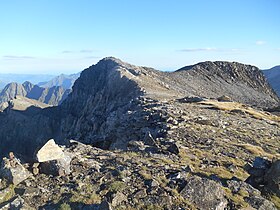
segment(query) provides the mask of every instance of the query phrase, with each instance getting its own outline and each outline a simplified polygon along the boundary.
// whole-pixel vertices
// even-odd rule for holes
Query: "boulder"
[[[20,162],[20,160],[14,157],[12,159],[4,158],[3,157],[2,165],[0,171],[0,177],[1,177],[5,178],[8,182],[9,183],[16,185],[30,177],[32,175]]]
[[[210,209],[223,210],[226,208],[228,202],[225,198],[225,193],[221,185],[214,181],[206,178],[202,178],[198,176],[193,176],[185,180],[188,182],[187,183],[180,193],[185,199],[187,199],[196,205],[199,209],[210,210]]]
[[[55,160],[63,158],[64,156],[63,150],[55,143],[54,139],[51,139],[37,152],[36,157],[38,161],[39,162],[43,162]]]
[[[179,99],[178,100],[179,102],[184,103],[199,103],[197,102],[205,101],[206,99],[201,97],[195,96],[189,96]]]
[[[62,153],[64,154],[62,158],[41,163],[40,166],[40,172],[51,175],[58,176],[62,176],[69,175],[71,172],[70,165],[71,167],[71,162],[72,158],[70,154]]]
[[[51,139],[38,151],[36,155],[37,159],[40,163],[40,172],[43,173],[56,176],[62,176],[70,174],[71,170],[70,168],[70,164],[72,159],[72,155],[64,152],[60,146],[56,144],[54,140],[52,139]],[[35,173],[37,173],[36,167],[32,169],[35,169]]]
[[[221,102],[230,102],[233,100],[228,96],[224,95],[217,98],[217,100]]]

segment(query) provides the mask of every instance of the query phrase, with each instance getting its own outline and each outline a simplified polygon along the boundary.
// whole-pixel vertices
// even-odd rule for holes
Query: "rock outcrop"
[[[0,169],[0,177],[2,177],[6,179],[9,183],[16,185],[20,183],[25,180],[31,176],[31,173],[21,164],[20,160],[15,157],[14,157],[13,153],[11,153],[10,158],[4,158],[2,162],[2,165]]]

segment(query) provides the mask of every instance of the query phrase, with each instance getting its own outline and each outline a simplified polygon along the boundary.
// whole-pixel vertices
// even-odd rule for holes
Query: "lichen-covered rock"
[[[247,202],[254,208],[260,210],[277,210],[274,204],[266,199],[260,196],[257,195],[255,196],[246,197],[245,200]]]
[[[211,209],[222,210],[226,208],[228,202],[225,198],[225,193],[221,185],[214,181],[196,176],[192,176],[186,180],[188,182],[180,193],[185,199],[187,199],[193,203],[200,209],[211,210]]]
[[[25,204],[24,199],[19,196],[16,196],[16,197],[9,201],[3,205],[1,206],[0,204],[0,210],[35,210],[35,208],[33,208]]]
[[[16,185],[30,177],[32,175],[20,162],[20,160],[14,157],[12,159],[4,158],[3,157],[2,165],[0,171],[0,176],[4,178],[10,183]]]

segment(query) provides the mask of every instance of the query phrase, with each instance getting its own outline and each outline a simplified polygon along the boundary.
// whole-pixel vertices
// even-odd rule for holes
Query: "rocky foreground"
[[[155,209],[279,209],[280,160],[279,151],[280,138],[279,127],[280,118],[265,112],[258,111],[238,103],[230,102],[220,102],[213,100],[203,100],[199,98],[185,98],[168,102],[161,102],[150,100],[145,101],[146,110],[149,115],[145,115],[147,125],[154,124],[167,130],[167,136],[154,138],[154,134],[149,133],[140,141],[128,141],[128,151],[117,150],[113,151],[105,150],[73,141],[66,146],[59,147],[53,143],[51,147],[42,148],[43,152],[37,152],[37,162],[23,164],[24,169],[16,163],[13,175],[3,176],[9,179],[2,179],[0,197],[3,209],[8,209],[14,206],[23,206],[17,209]],[[2,171],[13,170],[13,157],[9,157],[3,166]],[[159,121],[159,115],[165,118],[166,122]],[[141,129],[143,125],[133,124]],[[186,103],[189,101],[199,101],[201,102]]]
[[[31,112],[28,107],[24,112],[11,106],[0,115],[0,143],[6,147],[0,149],[1,154],[5,154],[0,171],[1,178],[0,187],[0,209],[143,209],[280,209],[280,117],[256,107],[258,100],[261,107],[267,108],[279,105],[279,99],[255,67],[234,63],[223,63],[219,62],[189,67],[173,73],[163,73],[150,68],[134,66],[113,58],[106,58],[83,72],[76,82],[70,95],[60,106],[36,110]],[[227,84],[226,89],[218,89],[217,84]],[[194,81],[201,81],[197,87]],[[235,93],[228,96],[223,93]],[[213,84],[212,90],[208,84]]]

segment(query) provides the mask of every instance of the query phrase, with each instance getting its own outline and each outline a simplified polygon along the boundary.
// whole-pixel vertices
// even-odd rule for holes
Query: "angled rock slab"
[[[45,162],[60,159],[64,157],[64,154],[62,149],[55,143],[54,139],[51,139],[37,152],[36,157],[39,163],[40,162]]]
[[[52,139],[51,139],[38,151],[36,155],[37,159],[40,163],[40,172],[51,175],[58,176],[62,176],[70,174],[71,170],[70,169],[70,165],[72,158],[71,154],[64,152],[60,146],[56,144],[54,140]]]

